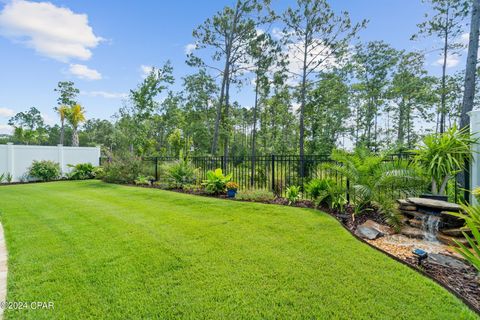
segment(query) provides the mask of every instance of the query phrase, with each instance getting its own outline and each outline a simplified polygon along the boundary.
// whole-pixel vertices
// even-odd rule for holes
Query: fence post
[[[158,181],[158,157],[155,157],[155,162],[154,160],[155,166],[155,181]]]
[[[350,187],[350,182],[348,178],[347,177],[346,186],[346,190],[347,204],[350,204],[350,191],[349,193]]]
[[[271,156],[271,184],[272,192],[275,192],[275,156],[273,153]]]
[[[62,176],[65,173],[66,169],[64,165],[64,159],[63,146],[62,144],[58,144],[57,146],[58,154],[58,160]]]

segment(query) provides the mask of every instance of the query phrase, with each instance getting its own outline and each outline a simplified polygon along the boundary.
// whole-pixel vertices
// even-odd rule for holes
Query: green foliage
[[[57,162],[42,160],[44,161],[33,161],[32,165],[28,170],[29,177],[39,180],[44,181],[51,181],[60,178],[60,166]]]
[[[306,186],[306,191],[312,198],[315,202],[317,206],[322,205],[327,205],[331,209],[339,210],[342,211],[347,202],[346,195],[346,188],[345,188],[332,179],[312,179]]]
[[[114,157],[109,161],[105,163],[103,167],[104,171],[103,177],[102,179],[107,182],[114,183],[134,183],[135,179],[142,173],[142,160],[139,158],[128,154],[124,156],[118,156]]]
[[[68,174],[69,179],[76,180],[81,180],[92,179],[96,177],[96,171],[94,166],[90,163],[79,163],[81,164],[73,165],[68,165],[68,167],[73,168],[69,175]]]
[[[205,187],[205,191],[208,193],[215,194],[225,193],[226,189],[226,185],[232,178],[232,174],[224,175],[222,171],[222,169],[218,168],[214,171],[211,171],[211,170],[207,172],[207,179],[203,181],[202,185]]]
[[[270,191],[266,190],[240,190],[236,195],[236,200],[251,201],[266,202],[274,199],[275,198],[274,194]]]
[[[10,173],[6,173],[4,178],[5,182],[10,183],[13,181],[13,175]]]
[[[139,175],[134,181],[136,185],[151,185],[151,181],[153,178],[149,176]]]
[[[0,175],[0,183],[3,183],[5,179],[5,175],[7,174],[3,173],[1,174]]]
[[[233,181],[229,181],[228,183],[227,181],[226,188],[228,190],[235,190],[235,192],[238,188],[239,187],[237,183]]]
[[[289,205],[294,204],[302,198],[301,188],[302,187],[293,185],[286,188],[286,196]]]
[[[357,213],[369,207],[374,207],[385,216],[387,222],[394,226],[398,225],[398,217],[399,213],[394,204],[394,200],[399,197],[414,195],[420,192],[423,188],[425,182],[419,169],[406,161],[397,159],[393,161],[385,161],[385,156],[372,154],[368,149],[362,148],[357,148],[353,154],[339,150],[333,152],[331,158],[337,163],[333,164],[327,164],[325,168],[338,173],[350,181],[350,191],[352,195],[351,199],[356,208]]]
[[[431,134],[424,137],[423,144],[419,145],[417,149],[412,151],[415,153],[415,161],[428,175],[431,180],[431,190],[432,194],[445,195],[446,186],[450,178],[465,168],[465,160],[472,160],[472,152],[469,146],[479,140],[473,138],[466,128],[459,130],[454,126],[442,134]]]
[[[166,173],[167,177],[171,183],[173,188],[183,188],[183,186],[190,184],[194,184],[197,178],[197,171],[198,171],[188,159],[184,160],[182,156],[182,158],[174,163],[165,165],[163,169]]]
[[[465,220],[466,226],[471,232],[473,236],[473,238],[469,236],[466,232],[462,232],[469,245],[473,249],[471,250],[466,246],[458,241],[454,240],[458,247],[459,248],[453,248],[460,254],[469,262],[480,272],[480,230],[479,232],[480,224],[480,206],[476,205],[472,206],[463,204],[462,209],[464,213],[460,212],[449,212],[449,214],[460,218]]]

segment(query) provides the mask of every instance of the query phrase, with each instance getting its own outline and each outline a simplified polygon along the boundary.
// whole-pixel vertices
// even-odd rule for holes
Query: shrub
[[[28,176],[37,180],[46,181],[51,181],[60,178],[61,173],[60,171],[60,167],[59,163],[51,161],[44,160],[42,161],[34,161],[28,171]]]
[[[166,173],[167,177],[171,182],[174,188],[183,188],[184,185],[190,184],[194,184],[196,180],[197,172],[196,168],[187,160],[181,159],[172,164],[165,165],[164,169]]]
[[[91,179],[95,178],[96,174],[95,167],[90,163],[80,163],[82,164],[72,165],[68,165],[68,167],[73,168],[68,177],[73,180],[82,180]]]
[[[414,150],[415,156],[415,162],[423,168],[431,180],[431,193],[435,195],[446,195],[446,189],[449,179],[459,172],[464,170],[466,160],[472,160],[472,154],[470,145],[479,141],[471,135],[467,128],[459,130],[454,126],[442,134],[431,134],[424,137],[423,144],[418,146],[418,149]]]
[[[346,188],[338,184],[335,180],[329,179],[312,179],[306,186],[306,190],[308,194],[312,197],[315,202],[316,206],[323,205],[327,205],[331,209],[336,209],[342,211],[344,206],[347,202],[346,197]]]
[[[136,185],[151,185],[151,181],[153,180],[153,177],[141,175],[140,176],[139,175],[135,181],[134,181]]]
[[[242,190],[237,193],[236,196],[237,200],[252,201],[264,202],[275,199],[274,193],[266,190]]]
[[[301,190],[301,188],[302,187],[293,185],[293,186],[288,187],[286,190],[286,196],[289,205],[294,204],[301,199],[302,195]]]
[[[239,187],[237,183],[232,181],[228,181],[230,182],[227,182],[226,187],[227,190],[235,190],[235,192],[238,188]]]
[[[142,172],[142,163],[140,158],[132,156],[125,156],[123,157],[114,157],[109,161],[105,163],[103,168],[104,172],[102,180],[112,183],[133,183]]]
[[[207,175],[207,179],[203,181],[202,185],[205,187],[205,191],[208,193],[215,194],[225,193],[226,189],[226,184],[231,180],[232,176],[233,175],[229,174],[225,176],[220,168],[218,168],[214,171],[208,171],[206,175]]]
[[[182,190],[183,188],[183,191],[191,193],[197,193],[201,191],[202,189],[203,188],[199,185],[191,184],[185,184],[187,185],[183,185]]]

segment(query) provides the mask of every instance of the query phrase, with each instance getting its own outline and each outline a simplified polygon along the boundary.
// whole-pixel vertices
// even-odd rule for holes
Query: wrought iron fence
[[[333,163],[329,155],[304,155],[303,162],[299,155],[260,155],[255,157],[249,156],[198,156],[188,157],[197,170],[197,181],[201,182],[206,179],[208,171],[220,168],[227,174],[232,174],[234,180],[239,186],[239,190],[266,190],[271,191],[280,196],[285,196],[287,187],[297,185],[301,187],[305,198],[309,198],[309,194],[305,192],[305,185],[313,178],[328,178],[333,180],[339,185],[346,189],[346,197],[348,201],[356,195],[348,179],[337,171],[329,169],[325,164]],[[167,172],[168,165],[179,159],[175,157],[143,157],[142,161],[144,166],[143,173],[154,178],[157,182],[166,184],[170,182]],[[461,193],[455,176],[451,181],[449,189],[449,197],[451,201],[459,202]],[[390,154],[383,160],[387,162],[409,161],[413,159],[411,153]],[[382,191],[396,197],[402,197],[401,193],[392,186]],[[302,165],[304,169],[302,175],[300,170]],[[106,160],[102,157],[101,163]]]

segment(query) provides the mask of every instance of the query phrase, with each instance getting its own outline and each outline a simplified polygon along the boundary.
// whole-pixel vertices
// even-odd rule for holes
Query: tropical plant
[[[60,178],[61,172],[59,163],[51,161],[44,160],[42,161],[33,161],[32,165],[28,170],[29,177],[39,180],[44,181],[51,181]]]
[[[465,220],[466,225],[467,229],[472,233],[472,237],[463,230],[462,233],[472,250],[462,243],[456,240],[454,240],[457,246],[454,249],[461,255],[470,263],[480,272],[480,230],[479,232],[480,224],[480,206],[476,205],[472,206],[464,204],[462,204],[462,211],[465,213],[459,212],[449,212],[449,214]]]
[[[65,118],[72,128],[72,146],[77,147],[79,146],[79,143],[78,128],[81,123],[85,122],[86,118],[85,117],[85,112],[82,106],[78,104],[74,104],[76,105],[71,106],[66,112]]]
[[[64,145],[65,126],[65,121],[67,114],[69,111],[69,107],[65,105],[61,105],[55,109],[58,114],[60,118],[61,127],[60,128],[60,144]]]
[[[415,153],[415,162],[425,170],[431,180],[431,193],[435,195],[446,195],[446,187],[449,179],[459,172],[465,169],[465,162],[472,159],[472,152],[470,146],[478,140],[472,137],[467,128],[458,129],[455,125],[442,134],[431,134],[424,137],[423,144],[419,145],[417,149],[412,151]]]
[[[302,187],[293,185],[286,188],[286,196],[289,205],[294,204],[302,198],[302,195],[301,188]]]
[[[10,173],[6,173],[5,177],[5,181],[8,183],[11,183],[13,180],[13,175]]]
[[[239,187],[237,183],[232,181],[230,181],[226,183],[226,189],[229,190],[235,190],[235,192],[238,188]]]
[[[344,206],[347,202],[346,195],[346,189],[335,181],[336,180],[325,178],[327,179],[312,179],[306,186],[306,191],[312,198],[315,202],[316,206],[322,205],[327,205],[331,209],[336,209],[342,211]]]
[[[3,174],[0,174],[0,183],[3,183],[5,179],[5,173],[1,173]]]
[[[133,183],[138,176],[142,174],[142,162],[140,158],[129,155],[123,156],[117,156],[112,158],[103,165],[104,173],[102,179],[107,182],[114,183]]]
[[[208,171],[206,175],[207,179],[203,181],[202,185],[204,186],[207,193],[216,194],[224,193],[226,190],[226,185],[232,178],[232,174],[224,175],[222,171],[222,169],[218,168],[214,171]]]
[[[335,150],[332,154],[331,158],[335,163],[325,165],[324,168],[338,173],[350,181],[350,189],[349,191],[352,195],[352,200],[355,207],[355,213],[359,213],[368,208],[373,207],[385,216],[386,221],[393,226],[400,225],[399,212],[395,205],[395,200],[399,197],[413,195],[419,193],[423,188],[425,182],[420,171],[414,164],[410,164],[406,161],[399,159],[392,161],[385,161],[385,155],[375,155],[365,148],[356,148],[353,154],[340,150]]]
[[[73,180],[82,180],[91,179],[95,178],[96,174],[95,167],[90,163],[82,163],[75,165],[70,165],[69,163],[68,167],[73,168],[68,177]]]
[[[197,175],[197,169],[192,165],[190,161],[184,160],[182,156],[178,161],[174,162],[175,163],[165,165],[163,169],[165,170],[167,178],[171,181],[172,187],[177,188],[183,188],[183,186],[195,183]]]
[[[151,180],[152,182],[153,178],[149,176],[139,175],[134,181],[136,185],[151,185]]]

